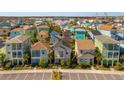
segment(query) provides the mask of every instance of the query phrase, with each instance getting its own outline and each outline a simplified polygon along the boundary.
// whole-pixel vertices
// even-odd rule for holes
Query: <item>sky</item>
[[[124,12],[0,12],[0,16],[105,16],[107,13],[107,16],[124,16]]]

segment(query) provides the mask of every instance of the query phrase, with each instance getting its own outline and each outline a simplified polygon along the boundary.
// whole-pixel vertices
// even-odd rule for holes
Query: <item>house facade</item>
[[[119,61],[120,49],[119,42],[118,41],[111,38],[107,36],[99,35],[97,36],[95,36],[95,47],[98,47],[100,51],[100,53],[101,53],[103,58],[101,64],[103,65],[112,66],[117,62]]]
[[[38,42],[36,42],[33,46],[32,44],[31,51],[31,64],[36,65],[38,65],[41,60],[44,59],[46,59],[44,60],[48,62],[48,56],[50,49],[49,44],[48,43],[44,43],[40,41]]]
[[[61,42],[56,43],[53,50],[54,50],[54,63],[59,63],[63,60],[70,60],[71,56],[71,48],[69,47],[64,43],[62,42],[64,41],[59,41]]]
[[[75,41],[75,54],[77,57],[77,61],[78,63],[82,62],[86,62],[92,64],[94,64],[94,60],[95,54],[94,52],[95,48],[94,44],[92,40],[79,40]]]
[[[13,62],[11,63],[13,64],[20,64],[21,63],[22,65],[23,61],[23,55],[25,54],[29,54],[30,56],[30,49],[31,45],[30,41],[30,37],[25,35],[21,35],[17,36],[13,38],[11,38],[11,39],[6,41],[5,43],[6,53],[7,54],[6,59]]]

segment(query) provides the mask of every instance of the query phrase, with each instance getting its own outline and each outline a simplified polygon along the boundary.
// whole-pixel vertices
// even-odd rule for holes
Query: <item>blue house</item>
[[[85,31],[82,29],[75,29],[75,40],[85,40]]]
[[[38,65],[41,60],[44,59],[47,63],[48,61],[48,56],[50,48],[49,49],[49,44],[47,43],[43,43],[40,41],[38,42],[33,45],[32,44],[31,51],[31,64],[34,65]]]
[[[23,34],[23,29],[21,28],[16,28],[12,30],[11,30],[10,34],[10,38],[12,38],[20,35]]]
[[[55,31],[52,31],[50,34],[50,43],[54,44],[58,42],[59,41],[59,37],[60,37],[59,33]]]

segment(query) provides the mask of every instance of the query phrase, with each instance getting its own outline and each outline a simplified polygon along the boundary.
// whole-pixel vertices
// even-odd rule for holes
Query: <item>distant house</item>
[[[39,40],[43,42],[47,41],[47,39],[49,36],[49,32],[47,31],[43,31],[45,30],[39,32],[37,37],[38,39]]]
[[[24,34],[30,36],[32,38],[36,36],[37,34],[37,29],[35,27],[31,26],[27,26],[29,25],[23,27],[24,31]]]
[[[24,33],[23,28],[16,28],[12,30],[11,30],[10,34],[10,38],[12,38],[20,35]]]
[[[36,65],[38,65],[41,60],[44,59],[47,61],[48,61],[48,56],[50,49],[49,44],[47,43],[43,43],[40,41],[38,42],[33,45],[32,44],[31,51],[31,64]]]
[[[111,37],[111,33],[113,26],[112,24],[101,24],[103,25],[99,25],[97,28],[99,32],[103,35]]]
[[[38,26],[37,27],[37,31],[39,32],[43,30],[46,31],[50,31],[50,27],[47,25],[40,25]]]
[[[71,51],[72,51],[70,47],[65,43],[63,41],[59,41],[61,42],[56,43],[53,49],[54,51],[54,63],[60,63],[62,59],[63,60],[70,60],[71,56]]]
[[[21,35],[17,36],[13,38],[11,38],[11,39],[6,41],[5,43],[6,51],[7,56],[6,59],[12,61],[12,64],[20,64],[21,63],[22,65],[23,61],[23,55],[26,54],[30,54],[30,49],[31,45],[30,41],[30,37],[25,35]]]
[[[70,44],[71,40],[71,34],[72,36],[71,32],[70,32],[67,30],[66,30],[62,32],[61,37],[62,40],[67,43]]]
[[[50,43],[54,44],[58,42],[59,42],[59,40],[60,36],[58,32],[54,31],[53,30],[50,34]]]
[[[94,50],[95,50],[95,46],[92,40],[79,40],[75,41],[75,53],[77,57],[77,61],[78,63],[83,62],[87,62],[91,64],[94,64],[94,59],[95,55]]]
[[[5,46],[4,42],[0,39],[0,53],[4,53],[5,55]]]
[[[119,57],[120,51],[119,42],[118,41],[113,39],[110,37],[102,35],[97,35],[99,36],[95,36],[95,47],[98,47],[100,51],[100,52],[102,55],[103,59],[101,63],[102,65],[113,66],[118,60],[119,62]]]
[[[75,29],[75,40],[85,40],[85,31],[81,29]]]

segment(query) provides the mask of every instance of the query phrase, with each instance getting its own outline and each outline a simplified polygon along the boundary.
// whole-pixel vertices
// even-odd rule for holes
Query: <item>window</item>
[[[22,56],[22,52],[18,52],[18,57],[21,58]]]
[[[14,58],[16,58],[16,52],[12,52],[13,59]]]
[[[83,52],[83,50],[80,50],[81,55]]]
[[[10,54],[10,52],[7,53]]]
[[[68,55],[68,52],[66,52],[66,55]]]
[[[115,52],[114,54],[114,58],[118,58],[118,52]]]
[[[18,44],[17,45],[17,50],[21,50],[22,47],[21,44],[22,43]]]
[[[40,57],[40,51],[38,50],[32,50],[32,57]]]
[[[12,50],[16,50],[16,44],[12,44]]]
[[[108,52],[108,58],[112,58],[113,54],[112,52]]]
[[[63,55],[63,51],[59,51],[60,58],[61,57],[65,56]]]

